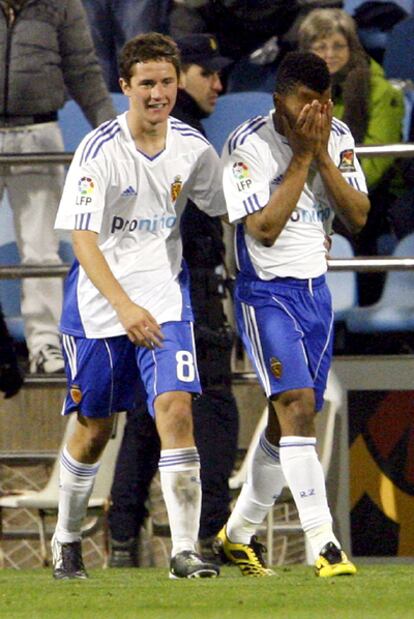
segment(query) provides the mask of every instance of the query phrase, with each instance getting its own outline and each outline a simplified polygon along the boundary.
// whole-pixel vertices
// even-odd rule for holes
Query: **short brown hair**
[[[164,60],[171,63],[175,68],[177,75],[179,79],[181,66],[179,50],[175,42],[171,37],[155,32],[151,32],[138,35],[126,42],[120,53],[119,62],[119,74],[128,84],[132,75],[133,66],[137,63]]]

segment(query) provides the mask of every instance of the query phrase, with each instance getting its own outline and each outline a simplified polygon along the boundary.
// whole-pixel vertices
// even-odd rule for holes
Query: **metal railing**
[[[328,268],[333,271],[378,272],[396,270],[414,270],[414,257],[363,257],[359,256],[352,258],[328,258]],[[69,269],[69,265],[29,265],[0,265],[0,279],[38,278],[51,277],[64,277]],[[69,164],[73,157],[73,153],[63,152],[51,152],[47,153],[13,154],[0,154],[0,164],[16,165],[41,164]],[[359,157],[396,157],[405,158],[414,157],[414,143],[401,143],[403,144],[356,146],[356,152]],[[235,382],[257,381],[254,372],[237,372],[233,374]],[[27,376],[27,383],[34,386],[44,385],[45,377]],[[49,376],[45,382],[52,385],[65,385],[65,377]]]
[[[75,153],[69,152],[49,152],[47,153],[29,153],[25,154],[15,153],[6,153],[0,154],[0,164],[20,165],[43,164],[62,164],[69,165]],[[355,151],[359,157],[396,157],[409,158],[414,156],[414,143],[399,143],[401,144],[379,145],[364,145],[356,146]]]
[[[377,272],[396,270],[402,271],[414,269],[414,257],[357,257],[353,258],[329,258],[327,262],[329,270],[336,271]],[[65,277],[69,270],[69,265],[63,264],[61,265],[49,265],[45,266],[35,265],[10,265],[0,266],[0,279],[18,279],[23,277],[28,278]]]
[[[332,258],[328,260],[328,268],[333,271],[344,271],[353,270],[359,272],[375,272],[393,270],[414,269],[414,258],[382,257],[354,257],[356,258],[344,259]],[[6,279],[55,277],[64,277],[68,271],[68,265],[42,265],[0,265],[0,278]],[[73,157],[73,153],[63,152],[51,152],[47,153],[13,154],[0,154],[0,164],[24,165],[40,163],[55,164],[69,164]],[[383,157],[392,156],[405,158],[414,157],[414,143],[401,143],[403,144],[356,146],[356,152],[359,157]]]

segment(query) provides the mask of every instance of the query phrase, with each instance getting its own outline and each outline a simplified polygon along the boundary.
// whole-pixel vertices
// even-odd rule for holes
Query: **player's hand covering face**
[[[285,135],[294,153],[308,155],[313,158],[317,157],[322,150],[326,150],[329,138],[332,116],[332,103],[330,99],[330,90],[325,91],[322,95],[304,86],[300,86],[294,93],[283,96],[278,95],[276,99],[276,126],[278,131]]]

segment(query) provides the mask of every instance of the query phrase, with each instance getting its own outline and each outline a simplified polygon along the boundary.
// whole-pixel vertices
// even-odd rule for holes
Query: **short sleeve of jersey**
[[[201,210],[211,216],[219,216],[226,213],[226,209],[221,179],[222,175],[222,169],[221,162],[216,152],[212,146],[209,146],[200,156],[190,182],[190,188],[188,196],[197,206]]]
[[[261,144],[260,153],[258,146],[248,141],[232,150],[229,147],[229,142],[225,147],[222,154],[223,174],[223,185],[229,219],[232,223],[242,220],[248,215],[265,207],[269,200],[270,196],[268,164],[269,152],[265,142]]]
[[[95,159],[81,165],[82,153],[82,142],[76,152],[67,174],[64,187],[55,222],[55,228],[73,230],[88,230],[99,233],[101,229],[105,200],[106,186],[104,181],[105,175],[103,169],[104,161]]]
[[[368,193],[366,181],[362,168],[355,152],[355,144],[354,139],[347,125],[335,118],[332,119],[332,134],[333,138],[332,145],[333,152],[329,152],[336,165],[343,175],[346,181],[355,189],[364,193]]]

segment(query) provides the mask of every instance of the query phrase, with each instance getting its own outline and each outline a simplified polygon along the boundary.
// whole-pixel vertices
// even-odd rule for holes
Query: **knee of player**
[[[181,436],[188,435],[192,430],[192,422],[191,401],[190,397],[180,397],[178,393],[175,397],[172,393],[170,397],[160,397],[158,402],[155,402],[156,422],[160,433],[167,433],[170,435]]]
[[[105,428],[94,426],[89,428],[87,434],[84,435],[84,448],[89,454],[92,459],[98,460],[108,441],[110,437],[111,433],[111,428]]]
[[[88,443],[87,448],[90,458],[94,461],[98,461],[107,443],[108,438],[104,436],[99,436],[95,437],[91,437]]]
[[[278,399],[276,406],[278,412],[278,416],[282,427],[289,426],[291,432],[298,435],[308,435],[313,433],[315,410],[315,399],[313,389],[299,389],[285,392]]]

